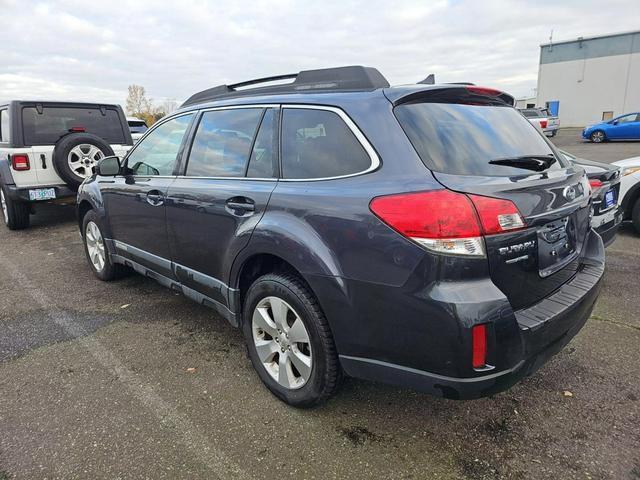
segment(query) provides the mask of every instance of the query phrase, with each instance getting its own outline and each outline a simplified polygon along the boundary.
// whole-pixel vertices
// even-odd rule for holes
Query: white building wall
[[[544,107],[545,102],[559,100],[559,115],[562,126],[582,127],[602,120],[603,111],[613,111],[613,117],[632,111],[640,111],[640,53],[628,54],[540,64],[537,104]]]

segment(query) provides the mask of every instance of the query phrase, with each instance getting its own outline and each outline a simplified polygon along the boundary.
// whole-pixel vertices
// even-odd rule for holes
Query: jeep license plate
[[[31,201],[38,201],[54,199],[56,198],[56,193],[54,188],[49,188],[45,189],[37,189],[29,190],[29,197]]]
[[[614,190],[610,190],[605,193],[605,208],[609,208],[615,204],[615,192]]]

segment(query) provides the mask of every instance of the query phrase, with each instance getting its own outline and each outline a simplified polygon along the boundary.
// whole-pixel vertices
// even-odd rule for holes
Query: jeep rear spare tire
[[[69,187],[76,190],[84,179],[93,175],[95,166],[102,158],[113,155],[114,153],[109,144],[98,136],[86,133],[73,133],[63,137],[56,143],[53,154],[53,160],[54,166],[58,174]]]

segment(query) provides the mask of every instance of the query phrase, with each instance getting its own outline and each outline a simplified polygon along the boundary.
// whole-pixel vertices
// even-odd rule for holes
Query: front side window
[[[189,157],[186,174],[190,176],[215,177],[240,177],[244,175],[251,151],[254,138],[264,110],[260,108],[242,108],[236,109],[207,111],[203,114],[194,138]]]
[[[628,123],[635,122],[637,118],[637,114],[630,114],[632,115],[628,115],[621,117],[618,118],[617,121],[618,124],[623,124]]]
[[[35,107],[26,107],[22,109],[22,119],[24,135],[24,140],[27,145],[39,145],[54,144],[63,136],[74,131],[80,131],[96,135],[100,137],[110,144],[126,144],[125,134],[118,111],[113,108],[106,108],[54,107],[46,105],[39,110]]]
[[[282,160],[283,178],[292,179],[305,179],[337,177],[366,171],[371,165],[371,159],[360,142],[344,121],[337,113],[326,110],[311,109],[285,108],[283,113],[282,128]]]
[[[133,175],[148,176],[167,176],[172,175],[185,133],[193,117],[193,113],[177,117],[167,121],[158,126],[143,139],[130,154],[127,160],[127,165]]]
[[[10,142],[10,130],[8,110],[4,109],[0,111],[0,142]]]

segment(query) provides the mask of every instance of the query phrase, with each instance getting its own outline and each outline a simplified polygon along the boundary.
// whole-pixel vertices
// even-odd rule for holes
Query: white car
[[[144,134],[148,129],[148,127],[145,121],[136,117],[127,117],[127,121],[133,142],[136,143]]]
[[[620,209],[623,215],[623,220],[631,220],[637,232],[640,233],[640,156],[614,162],[612,163],[622,168],[622,175],[620,191]]]
[[[119,105],[48,101],[13,101],[0,104],[0,202],[2,209],[2,218],[9,229],[16,230],[27,228],[30,222],[30,216],[37,204],[75,197],[79,185],[94,174],[94,168],[102,158],[113,155],[123,157],[131,147],[132,141],[123,110]]]

